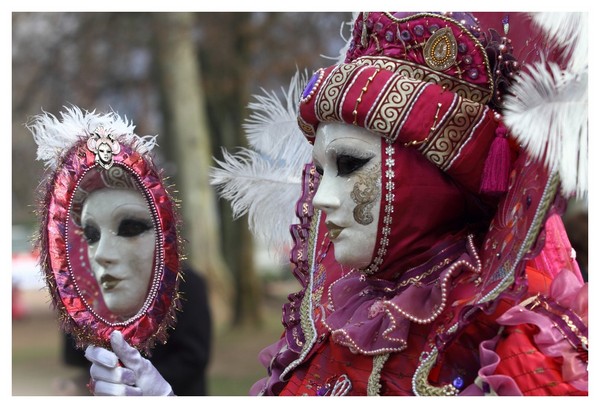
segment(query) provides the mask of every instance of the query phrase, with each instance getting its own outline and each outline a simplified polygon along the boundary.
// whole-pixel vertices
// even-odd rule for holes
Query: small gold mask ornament
[[[108,131],[102,127],[98,127],[93,133],[92,136],[88,139],[87,144],[88,149],[95,154],[95,162],[106,169],[111,169],[113,162],[113,156],[117,155],[120,151],[120,145]]]

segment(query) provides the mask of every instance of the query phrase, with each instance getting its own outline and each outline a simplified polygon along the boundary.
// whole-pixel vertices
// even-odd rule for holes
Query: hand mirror
[[[49,114],[37,116],[29,127],[38,145],[38,159],[44,160],[50,171],[41,200],[38,245],[41,254],[40,263],[63,329],[74,337],[79,348],[91,344],[110,348],[109,335],[114,330],[120,330],[127,342],[147,355],[157,341],[164,342],[167,338],[167,328],[175,325],[175,311],[179,302],[178,288],[180,267],[178,229],[175,205],[151,159],[150,151],[154,145],[154,138],[140,137],[133,133],[134,127],[114,113],[103,115],[81,111],[76,107],[63,112],[61,121]]]

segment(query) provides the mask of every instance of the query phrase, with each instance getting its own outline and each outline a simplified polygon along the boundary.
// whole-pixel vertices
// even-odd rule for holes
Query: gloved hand
[[[91,390],[94,395],[135,396],[157,396],[174,395],[171,387],[149,360],[145,359],[139,352],[125,341],[120,331],[114,331],[110,337],[113,353],[101,347],[88,346],[85,352],[85,356],[92,364],[90,369],[91,381]]]

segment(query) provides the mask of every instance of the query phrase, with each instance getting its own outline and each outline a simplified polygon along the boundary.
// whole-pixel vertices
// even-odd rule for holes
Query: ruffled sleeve
[[[587,395],[588,389],[588,334],[587,330],[588,316],[588,288],[572,270],[564,269],[556,275],[547,291],[537,293],[518,305],[511,307],[496,320],[503,327],[496,338],[482,342],[480,346],[481,368],[474,384],[466,389],[461,395]],[[528,276],[535,275],[535,270],[528,269]]]

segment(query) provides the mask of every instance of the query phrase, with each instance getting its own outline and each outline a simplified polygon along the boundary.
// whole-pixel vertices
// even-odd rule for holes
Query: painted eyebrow
[[[329,155],[333,154],[337,157],[342,156],[350,156],[359,159],[369,159],[375,156],[374,152],[352,146],[345,145],[333,146],[329,145],[326,149],[324,154]]]

